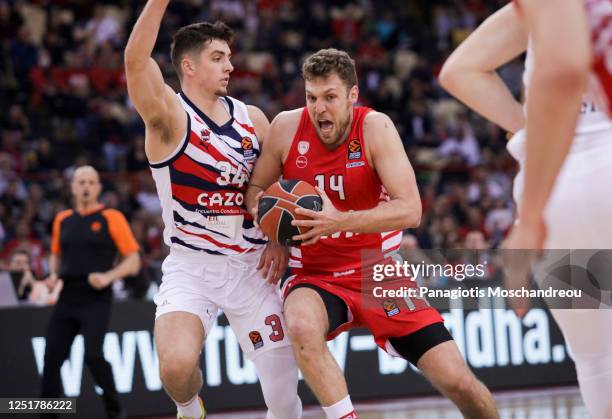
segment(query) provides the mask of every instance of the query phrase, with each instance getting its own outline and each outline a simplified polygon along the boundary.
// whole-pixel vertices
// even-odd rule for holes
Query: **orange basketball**
[[[297,180],[280,180],[272,185],[267,189],[259,202],[258,211],[259,223],[262,230],[272,242],[288,246],[301,244],[291,239],[293,236],[305,233],[311,228],[307,227],[301,227],[290,225],[294,219],[308,219],[308,217],[301,216],[295,213],[295,209],[300,207],[316,211],[322,210],[322,200],[316,191],[314,187],[306,182]]]

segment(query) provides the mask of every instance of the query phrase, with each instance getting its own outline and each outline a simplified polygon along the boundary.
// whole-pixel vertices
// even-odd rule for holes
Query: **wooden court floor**
[[[589,419],[584,407],[577,387],[565,387],[561,388],[524,390],[493,393],[499,408],[501,419]],[[391,400],[355,404],[360,419],[463,419],[455,407],[447,400],[440,397]],[[265,419],[265,411],[239,411],[241,412],[209,414],[206,419]],[[323,412],[318,406],[307,406],[302,417],[314,419],[325,419]]]

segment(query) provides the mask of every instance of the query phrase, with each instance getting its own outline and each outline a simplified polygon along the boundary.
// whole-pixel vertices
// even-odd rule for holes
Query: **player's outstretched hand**
[[[311,245],[317,243],[321,236],[328,236],[334,233],[341,231],[341,224],[344,219],[345,213],[337,210],[327,195],[322,189],[315,187],[322,199],[323,203],[322,210],[318,212],[303,208],[297,208],[295,211],[297,214],[311,218],[308,220],[293,220],[291,225],[298,226],[313,227],[305,233],[300,235],[293,236],[291,240],[302,241],[302,245]]]
[[[261,256],[257,269],[262,271],[262,275],[271,283],[276,284],[281,279],[287,268],[289,256],[288,255],[289,251],[287,247],[279,244],[268,242]]]
[[[255,203],[254,207],[250,208],[249,211],[252,216],[254,221],[254,225],[258,228],[259,228],[258,215],[258,207],[260,200],[264,193],[263,189],[256,195],[255,199]]]
[[[504,280],[504,286],[509,290],[518,290],[529,287],[531,269],[534,262],[540,255],[546,238],[546,226],[542,218],[538,218],[537,221],[529,222],[523,222],[519,221],[512,229],[508,237],[502,245],[503,251],[503,259],[505,271]],[[520,317],[524,316],[530,307],[530,302],[528,298],[509,298],[509,304],[516,314]]]

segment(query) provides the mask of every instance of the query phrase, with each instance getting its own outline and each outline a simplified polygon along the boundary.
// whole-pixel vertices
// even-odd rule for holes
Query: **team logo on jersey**
[[[243,149],[243,154],[245,158],[253,158],[254,156],[253,143],[251,138],[247,137],[243,137],[241,141],[242,151]]]
[[[209,142],[210,142],[210,130],[206,129],[202,129],[200,132],[200,145],[207,147]]]
[[[383,301],[383,308],[387,316],[387,317],[391,317],[395,315],[399,314],[400,310],[395,300],[393,299],[387,299]]]
[[[310,142],[302,140],[298,142],[298,147],[297,147],[299,155],[305,155],[308,151],[310,146]]]
[[[98,221],[94,221],[90,226],[92,231],[96,233],[100,232],[102,228],[102,226],[100,222]]]
[[[252,331],[250,332],[249,333],[249,337],[251,341],[253,344],[255,350],[260,348],[263,347],[264,343],[260,333],[257,331]]]
[[[303,169],[308,165],[308,160],[305,156],[301,155],[296,158],[296,165],[298,168]]]
[[[362,148],[359,139],[354,139],[349,142],[348,147],[348,156],[349,160],[351,160],[360,159],[362,155]]]

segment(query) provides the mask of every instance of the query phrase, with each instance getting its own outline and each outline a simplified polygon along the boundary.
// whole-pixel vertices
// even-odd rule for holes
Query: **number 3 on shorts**
[[[271,327],[272,332],[269,336],[270,341],[275,342],[283,340],[284,334],[282,327],[281,321],[278,315],[274,314],[265,317],[265,324]]]

